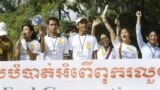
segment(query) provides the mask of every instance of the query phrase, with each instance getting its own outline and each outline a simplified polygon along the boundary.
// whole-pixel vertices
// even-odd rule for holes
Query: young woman
[[[22,26],[22,32],[20,36],[20,40],[17,42],[15,54],[16,59],[23,60],[36,60],[37,56],[40,52],[40,45],[38,41],[36,40],[36,36],[37,37],[35,32],[33,26],[29,25],[30,24],[26,24]]]
[[[99,48],[97,52],[97,59],[112,59],[116,56],[114,56],[114,51],[110,44],[112,44],[110,42],[110,38],[108,34],[106,33],[100,33],[98,37],[100,42],[99,41],[99,45],[100,43]],[[95,33],[97,25],[101,22],[100,21],[96,19],[96,20],[93,21],[92,25],[92,29],[91,33],[94,37],[95,35]]]
[[[151,30],[146,37],[148,42],[146,43],[144,42],[142,37],[141,30],[141,18],[142,14],[141,11],[137,11],[136,13],[137,19],[136,29],[137,39],[138,45],[142,54],[142,58],[160,58],[160,48],[158,46],[158,36],[155,30]]]
[[[131,41],[130,36],[130,34],[127,28],[122,28],[120,32],[120,41],[118,37],[117,39],[113,29],[112,28],[105,17],[105,14],[107,13],[102,13],[101,18],[107,29],[110,33],[111,37],[111,40],[115,50],[116,58],[123,59],[133,59],[138,58],[138,55],[136,47],[132,45],[130,45]],[[105,9],[104,12],[106,12]]]

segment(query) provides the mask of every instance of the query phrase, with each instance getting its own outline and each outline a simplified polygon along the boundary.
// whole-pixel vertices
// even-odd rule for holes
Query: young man
[[[6,61],[13,60],[13,43],[12,43],[10,39],[9,41],[9,38],[7,36],[7,27],[5,23],[4,22],[0,22],[0,61]]]
[[[67,56],[69,53],[68,47],[68,43],[67,38],[64,37],[59,35],[57,32],[59,25],[59,20],[55,17],[52,17],[48,18],[47,25],[48,23],[48,31],[49,29],[48,33],[49,32],[46,36],[42,36],[41,45],[41,52],[44,53],[44,58],[42,59],[47,60],[57,60],[68,59],[68,56]]]
[[[77,34],[73,36],[69,37],[69,45],[70,55],[72,59],[77,60],[92,59],[97,59],[97,54],[98,46],[97,41],[95,37],[87,34],[88,26],[88,22],[86,18],[82,17],[78,19],[77,18],[76,24],[79,31],[78,34]]]

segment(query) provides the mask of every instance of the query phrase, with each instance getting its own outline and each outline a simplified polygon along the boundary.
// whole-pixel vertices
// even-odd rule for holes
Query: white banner
[[[0,90],[160,90],[160,60],[142,60],[140,59],[136,60],[132,59],[130,60],[89,60],[83,61],[71,60],[65,61],[60,60],[56,61],[57,60],[49,61],[24,61],[0,62]]]

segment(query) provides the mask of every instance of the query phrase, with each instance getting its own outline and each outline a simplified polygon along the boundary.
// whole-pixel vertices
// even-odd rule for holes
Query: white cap
[[[4,22],[0,22],[0,36],[7,35],[7,27],[5,23]]]
[[[83,20],[89,21],[86,19],[88,18],[82,17],[78,18],[76,21],[76,25]]]

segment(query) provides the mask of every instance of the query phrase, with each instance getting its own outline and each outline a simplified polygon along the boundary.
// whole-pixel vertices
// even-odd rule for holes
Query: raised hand
[[[120,20],[119,22],[118,18],[116,18],[114,23],[118,26],[120,26]]]
[[[137,11],[136,14],[137,17],[140,18],[141,18],[142,14],[141,11]]]
[[[99,19],[95,19],[92,24],[92,26],[98,26],[96,25],[100,24],[101,21]]]
[[[40,30],[39,28],[38,36],[38,40],[42,39],[40,38],[46,35],[46,27],[45,26],[41,26]]]
[[[102,20],[105,20],[105,16],[108,8],[108,5],[106,5],[104,10],[102,14],[100,16]]]
[[[100,25],[101,20],[99,19],[95,19],[92,24],[91,36],[92,35],[96,36],[95,35],[96,25],[97,27],[99,23]]]

